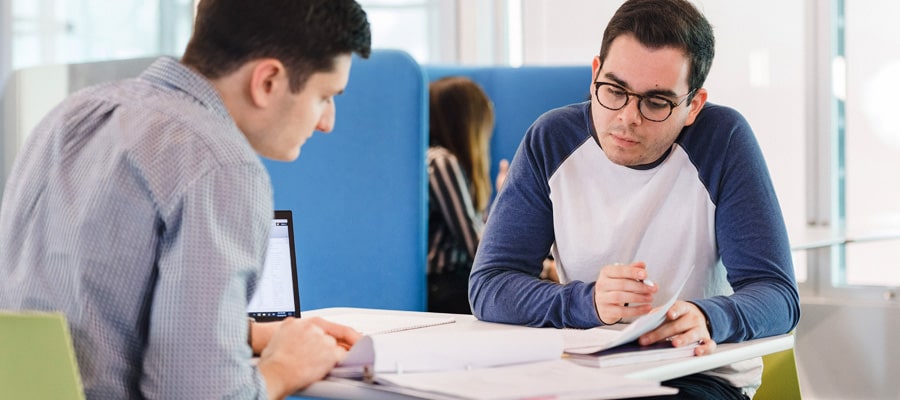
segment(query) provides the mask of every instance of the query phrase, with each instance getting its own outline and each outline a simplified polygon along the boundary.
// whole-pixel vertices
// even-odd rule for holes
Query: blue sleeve
[[[799,298],[788,239],[782,214],[763,155],[748,123],[736,112],[724,107],[709,107],[695,123],[703,130],[682,136],[693,138],[683,145],[697,148],[690,153],[704,159],[695,162],[716,206],[716,237],[721,261],[726,269],[728,279],[734,291],[733,295],[691,300],[705,312],[712,328],[712,339],[718,342],[735,342],[791,332],[799,321]],[[724,141],[705,139],[714,136],[728,139]]]
[[[559,163],[574,146],[557,139],[565,135],[570,139],[582,142],[590,137],[590,131],[581,137],[572,137],[571,132],[584,132],[583,122],[577,118],[557,120],[552,124],[546,123],[546,116],[538,120],[527,132],[511,163],[507,179],[490,212],[471,272],[469,296],[474,315],[479,319],[488,321],[533,326],[574,327],[584,328],[601,325],[593,303],[593,283],[575,281],[562,285],[539,279],[542,264],[554,240],[553,215],[548,180]],[[581,111],[572,109],[576,115],[581,115]]]

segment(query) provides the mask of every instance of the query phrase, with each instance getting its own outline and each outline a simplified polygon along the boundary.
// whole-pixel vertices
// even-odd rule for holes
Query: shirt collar
[[[183,92],[192,97],[214,112],[231,120],[230,114],[226,108],[218,92],[209,80],[186,66],[174,58],[166,56],[158,59],[140,75],[139,79],[145,80],[155,84],[169,87]]]

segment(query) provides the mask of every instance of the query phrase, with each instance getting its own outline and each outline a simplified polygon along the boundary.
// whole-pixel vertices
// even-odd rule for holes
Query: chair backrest
[[[792,400],[801,398],[800,388],[794,353],[794,349],[789,349],[783,351],[767,355],[763,357],[763,372],[762,383],[760,387],[754,395],[754,400]]]
[[[375,50],[367,60],[354,58],[348,86],[343,94],[335,98],[337,112],[334,131],[328,135],[316,134],[306,142],[298,159],[289,163],[263,160],[270,174],[274,192],[275,208],[293,210],[301,303],[303,309],[345,306],[422,311],[425,307],[425,290],[427,179],[425,155],[427,147],[427,85],[421,68],[407,53],[391,50]]]
[[[64,315],[57,313],[17,313],[0,311],[0,397],[12,399],[53,399],[57,400],[84,399],[84,394],[69,330]]]

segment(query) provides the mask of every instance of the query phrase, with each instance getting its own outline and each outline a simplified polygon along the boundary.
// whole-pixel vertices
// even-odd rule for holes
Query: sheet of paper
[[[508,331],[461,331],[453,332],[422,330],[413,330],[383,335],[366,336],[360,339],[350,350],[335,372],[335,376],[352,376],[353,367],[368,367],[373,374],[460,370],[560,359],[563,353],[563,340],[560,330],[551,328],[542,329],[532,328],[520,330],[511,335]]]
[[[665,304],[654,309],[649,313],[636,319],[622,329],[618,330],[605,327],[601,327],[584,330],[567,329],[563,330],[565,346],[565,352],[577,354],[589,354],[633,341],[645,333],[654,329],[665,321],[665,314],[677,300],[694,267],[690,266],[679,278],[675,283],[678,288]]]
[[[677,390],[660,386],[657,382],[639,380],[626,378],[619,375],[607,374],[598,369],[580,366],[563,360],[547,361],[492,368],[428,373],[398,374],[386,374],[376,375],[376,382],[425,392],[466,399],[495,400],[534,398],[575,399],[603,399],[677,393]]]
[[[399,332],[412,329],[416,329],[451,323],[455,323],[455,318],[451,316],[432,315],[424,316],[394,315],[371,314],[357,313],[348,313],[323,316],[321,318],[353,328],[364,335],[370,335]]]

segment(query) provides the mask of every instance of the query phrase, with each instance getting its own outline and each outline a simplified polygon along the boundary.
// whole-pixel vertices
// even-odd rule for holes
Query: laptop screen
[[[257,282],[255,293],[248,306],[248,315],[259,321],[266,321],[279,320],[289,316],[300,317],[300,311],[297,266],[294,245],[292,214],[289,210],[277,210],[272,221],[268,246],[263,272]]]

